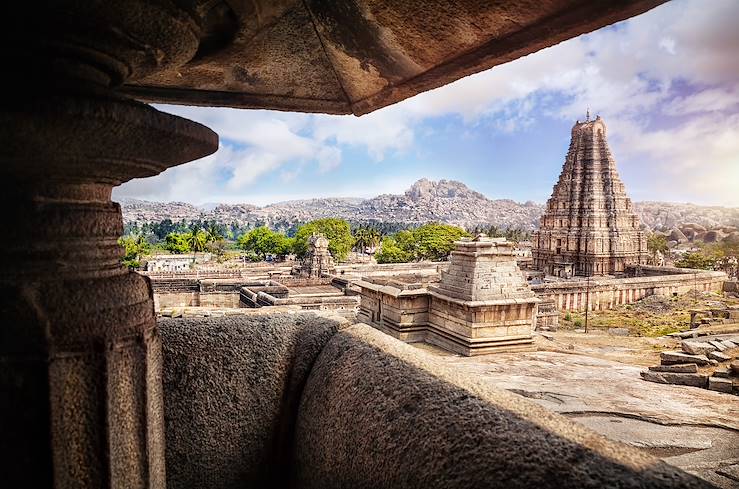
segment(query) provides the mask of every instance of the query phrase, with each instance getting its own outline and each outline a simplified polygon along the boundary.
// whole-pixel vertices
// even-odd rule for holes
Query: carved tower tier
[[[540,222],[540,228],[534,235],[532,253],[535,267],[550,275],[563,277],[618,274],[622,273],[627,264],[646,264],[648,254],[645,234],[640,229],[640,222],[632,208],[632,204],[618,175],[615,161],[609,149],[606,138],[607,131],[604,121],[598,116],[595,120],[577,121],[572,130],[571,142],[562,172],[550,198]]]

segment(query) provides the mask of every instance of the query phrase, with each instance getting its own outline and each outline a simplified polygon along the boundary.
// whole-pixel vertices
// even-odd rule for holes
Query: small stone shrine
[[[335,263],[328,249],[329,241],[326,237],[321,234],[314,234],[309,238],[308,245],[308,253],[302,261],[300,267],[295,271],[297,275],[307,278],[320,278],[325,274],[335,274]]]
[[[496,352],[529,351],[534,349],[532,336],[539,299],[530,289],[516,263],[514,245],[502,238],[496,239],[479,236],[473,240],[468,238],[455,242],[448,268],[442,271],[440,282],[419,287],[419,284],[385,283],[364,279],[355,283],[361,290],[360,317],[379,329],[395,337],[409,342],[424,341],[467,356]],[[427,301],[419,302],[420,296],[427,296]],[[419,311],[419,304],[424,304],[424,311]]]

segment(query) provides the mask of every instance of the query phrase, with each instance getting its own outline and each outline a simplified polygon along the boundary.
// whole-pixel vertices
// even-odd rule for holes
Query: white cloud
[[[413,150],[419,125],[431,118],[455,115],[470,127],[486,119],[499,131],[516,131],[530,124],[537,117],[551,117],[571,121],[583,117],[586,106],[607,118],[610,141],[620,165],[639,158],[664,169],[665,188],[674,191],[687,186],[699,197],[700,191],[737,206],[739,198],[726,188],[731,176],[736,176],[739,133],[736,111],[739,95],[736,78],[739,71],[739,30],[735,26],[739,13],[739,2],[732,0],[673,1],[629,21],[566,42],[361,117],[297,114],[266,111],[169,107],[165,110],[202,122],[218,132],[224,142],[217,155],[169,171],[154,179],[127,184],[118,194],[194,200],[215,195],[228,199],[253,194],[254,184],[264,176],[277,171],[289,177],[298,168],[327,174],[342,163],[342,147],[364,150],[380,165],[389,153]],[[701,177],[693,175],[700,168]]]

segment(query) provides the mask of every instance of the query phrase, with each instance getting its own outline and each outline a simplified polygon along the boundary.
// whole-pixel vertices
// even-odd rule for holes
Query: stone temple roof
[[[144,101],[213,106],[222,106],[361,115],[463,77],[521,57],[565,40],[641,13],[660,4],[665,0],[566,0],[485,2],[477,0],[339,0],[222,0],[218,1],[180,0],[174,3],[188,5],[200,22],[200,46],[194,58],[184,65],[129,81],[123,91]]]

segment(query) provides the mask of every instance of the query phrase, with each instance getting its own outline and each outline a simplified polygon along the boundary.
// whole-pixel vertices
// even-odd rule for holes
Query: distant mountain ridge
[[[368,199],[346,198],[322,198],[288,201],[262,206],[247,204],[209,204],[200,206],[179,202],[156,202],[127,198],[120,199],[125,223],[157,222],[166,219],[174,221],[212,220],[225,224],[236,222],[240,225],[266,225],[276,228],[284,228],[323,217],[337,217],[356,222],[377,222],[416,225],[434,221],[451,224],[470,229],[478,225],[495,225],[502,228],[536,229],[544,208],[543,204],[531,202],[519,203],[509,199],[490,199],[460,182],[451,180],[432,181],[424,178],[414,183],[403,195],[384,194]],[[739,208],[732,208],[660,202],[640,202],[633,205],[645,225],[651,229],[670,229],[682,223],[695,223],[708,228],[720,226],[739,226]]]

